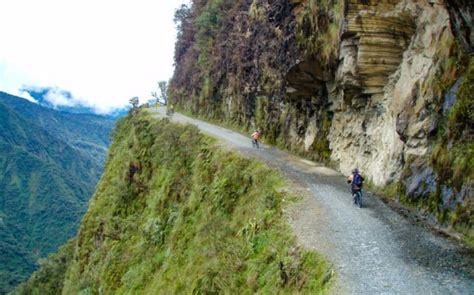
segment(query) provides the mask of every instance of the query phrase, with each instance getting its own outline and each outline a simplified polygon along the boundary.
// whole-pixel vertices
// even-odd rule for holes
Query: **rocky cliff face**
[[[467,0],[446,0],[446,6],[449,12],[450,16],[451,27],[454,33],[463,47],[465,51],[469,52],[470,54],[474,53],[474,26],[473,22],[474,10],[474,2]]]
[[[470,229],[469,216],[472,211],[472,145],[473,123],[471,114],[456,115],[456,105],[472,106],[472,97],[458,98],[459,87],[469,88],[472,83],[469,73],[472,45],[472,5],[469,1],[359,0],[333,1],[304,0],[284,1],[253,0],[243,1],[197,1],[178,19],[181,31],[176,58],[177,68],[171,84],[171,99],[181,107],[200,115],[237,125],[244,129],[262,128],[267,141],[314,159],[331,161],[345,174],[357,165],[375,186],[394,186],[401,200],[417,205],[433,213],[443,222],[450,220],[452,224],[460,221]],[[451,131],[461,126],[466,130],[462,137]],[[462,157],[452,150],[452,146],[467,151]],[[454,170],[461,173],[460,181],[453,181]],[[441,165],[437,158],[447,154],[446,159]],[[448,91],[457,80],[457,87]]]
[[[368,4],[360,4],[361,1],[349,1],[345,18],[346,24],[341,38],[340,61],[336,75],[336,91],[333,101],[332,109],[335,114],[330,134],[330,146],[332,150],[332,159],[340,164],[341,170],[346,173],[350,172],[351,167],[358,166],[368,175],[376,185],[382,185],[399,178],[405,160],[408,155],[425,156],[429,149],[429,136],[437,129],[437,116],[436,107],[442,98],[430,90],[430,84],[439,67],[439,51],[452,42],[447,11],[440,4],[420,3],[420,1],[373,1]]]

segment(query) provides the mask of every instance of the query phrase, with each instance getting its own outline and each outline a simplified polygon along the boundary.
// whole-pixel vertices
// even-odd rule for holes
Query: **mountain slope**
[[[283,211],[292,196],[281,187],[284,183],[280,176],[260,163],[220,149],[220,145],[200,134],[196,127],[172,124],[167,120],[156,121],[143,112],[126,118],[119,122],[104,173],[77,235],[74,253],[66,246],[50,258],[38,272],[34,273],[30,280],[17,289],[17,293],[76,294],[102,293],[111,294],[228,294],[262,293],[266,294],[295,293],[319,294],[326,288],[333,272],[317,254],[298,248],[291,234]],[[58,282],[58,277],[67,272],[64,282]],[[49,286],[60,286],[61,289],[53,289]],[[64,257],[61,263],[57,257]]]
[[[114,121],[96,116],[80,116],[57,112],[43,108],[20,98],[0,92],[0,172],[0,246],[3,251],[0,252],[1,267],[0,272],[0,292],[4,292],[26,278],[34,270],[36,259],[54,251],[75,234],[80,219],[85,211],[87,203],[101,174],[110,133]]]
[[[43,129],[51,135],[79,150],[94,157],[101,162],[105,162],[105,148],[110,142],[110,131],[116,119],[90,114],[75,114],[56,111],[30,102],[24,99],[0,92],[0,102],[4,102],[14,111],[20,114],[22,118],[30,124],[35,125]]]

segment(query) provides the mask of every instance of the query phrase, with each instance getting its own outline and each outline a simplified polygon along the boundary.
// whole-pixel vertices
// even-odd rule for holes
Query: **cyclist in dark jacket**
[[[364,179],[359,173],[359,170],[356,168],[352,170],[352,175],[349,176],[347,182],[350,183],[351,183],[352,193],[353,194],[362,190],[363,183]]]

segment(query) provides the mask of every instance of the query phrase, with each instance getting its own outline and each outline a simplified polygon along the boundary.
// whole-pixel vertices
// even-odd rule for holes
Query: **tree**
[[[159,97],[156,91],[152,91],[151,94],[152,97],[155,98],[155,102],[158,103],[159,103]]]
[[[191,7],[185,4],[182,4],[179,8],[175,10],[173,21],[177,27],[178,31],[178,35],[182,30],[183,26],[184,26],[190,22],[191,16]]]
[[[132,109],[136,109],[138,107],[139,103],[139,97],[135,96],[136,97],[132,97],[129,101],[130,105],[131,103]]]
[[[164,104],[167,104],[168,100],[167,91],[167,82],[165,81],[160,81],[158,82],[158,86],[160,93],[160,97]]]
[[[151,96],[155,98],[157,104],[161,104],[159,103],[166,105],[168,101],[167,90],[167,82],[165,81],[159,81],[158,84],[159,93],[155,92],[157,91],[152,91],[151,94]]]
[[[177,32],[177,41],[175,45],[174,59],[177,65],[181,59],[185,54],[193,42],[195,33],[193,27],[191,6],[183,4],[175,12],[174,18],[174,22],[176,26]]]

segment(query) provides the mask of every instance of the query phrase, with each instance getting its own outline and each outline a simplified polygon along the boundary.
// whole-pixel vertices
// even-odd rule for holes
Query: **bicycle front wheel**
[[[357,193],[357,205],[358,203],[359,208],[362,208],[362,195],[360,191],[358,192]]]

